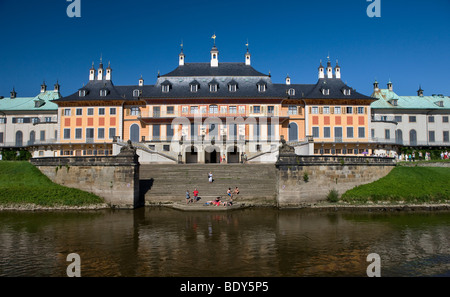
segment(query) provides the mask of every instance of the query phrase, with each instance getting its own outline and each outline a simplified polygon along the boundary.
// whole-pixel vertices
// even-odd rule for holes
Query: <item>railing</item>
[[[371,117],[371,121],[374,122],[391,122],[396,123],[398,122],[394,116],[386,116],[378,115],[374,115]]]
[[[173,113],[167,113],[167,111],[158,111],[152,112],[144,111],[134,114],[134,116],[138,116],[140,118],[169,118],[182,117],[193,118],[197,117],[204,118],[212,117],[225,118],[229,117],[233,118],[244,117],[244,118],[251,117],[288,117],[296,114],[282,110],[284,111],[274,111],[270,112],[266,111],[257,113],[251,113],[247,111],[243,113],[235,112],[207,112],[201,113],[200,111],[194,112],[189,111],[185,112],[174,111]]]
[[[0,147],[18,147],[16,148],[32,146],[45,145],[49,145],[57,143],[57,139],[50,139],[46,140],[31,140],[19,142],[4,142],[0,143]]]
[[[450,146],[450,142],[438,141],[419,141],[415,140],[409,141],[401,139],[397,139],[393,138],[389,139],[383,138],[371,138],[370,141],[372,143],[386,144],[390,144],[406,146]]]

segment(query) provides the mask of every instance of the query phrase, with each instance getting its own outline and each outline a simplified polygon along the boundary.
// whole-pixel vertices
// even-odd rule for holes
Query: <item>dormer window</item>
[[[237,85],[238,85],[236,81],[234,79],[232,80],[228,83],[228,91],[231,92],[236,92],[237,90]]]
[[[394,106],[398,106],[398,99],[392,99],[388,101],[390,104]]]
[[[104,89],[100,90],[100,96],[103,97],[107,96],[108,92],[108,90],[107,89]]]
[[[229,85],[229,92],[236,92],[237,88],[237,86],[235,85]]]
[[[325,95],[329,95],[330,91],[329,93],[330,90],[325,88],[322,89],[322,94]]]
[[[84,97],[86,94],[86,90],[79,90],[79,97]]]
[[[133,97],[139,97],[141,94],[141,90],[136,89],[134,90],[133,91]]]
[[[195,81],[190,82],[189,87],[190,85],[190,91],[194,93],[197,92],[200,86],[199,82],[197,80],[193,80]]]
[[[162,92],[164,93],[168,93],[170,88],[170,86],[168,85],[162,85]]]
[[[444,101],[440,100],[441,101],[436,101],[435,104],[439,107],[444,107]]]
[[[35,108],[38,108],[44,105],[45,103],[46,102],[42,100],[39,100],[35,101]]]
[[[218,83],[214,78],[210,83],[209,81],[209,86],[210,92],[217,92],[218,88]]]
[[[266,82],[261,79],[257,84],[258,93],[259,92],[265,92],[266,90]]]
[[[343,89],[343,94],[347,96],[351,95],[351,90],[349,89]]]
[[[161,84],[162,90],[163,93],[168,93],[170,91],[171,83],[167,80],[166,80]]]
[[[287,92],[289,96],[295,96],[295,89],[291,88],[287,91]]]

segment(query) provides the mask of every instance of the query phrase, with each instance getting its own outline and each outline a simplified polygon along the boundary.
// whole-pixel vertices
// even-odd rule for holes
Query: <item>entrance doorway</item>
[[[198,163],[198,155],[197,150],[195,146],[191,146],[191,147],[186,149],[186,154],[185,152],[186,159],[185,157],[186,163]]]
[[[220,150],[218,147],[214,146],[210,146],[205,149],[205,163],[219,163],[220,161]]]
[[[232,146],[228,148],[227,157],[227,163],[239,163],[239,150],[237,146]]]

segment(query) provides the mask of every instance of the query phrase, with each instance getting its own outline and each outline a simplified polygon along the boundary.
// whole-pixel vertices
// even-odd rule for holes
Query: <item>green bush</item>
[[[2,160],[9,161],[26,161],[30,159],[31,158],[31,154],[29,151],[25,150],[3,150],[2,153]]]
[[[335,203],[339,201],[339,194],[337,190],[333,189],[334,190],[330,190],[327,196],[327,201],[333,203]]]
[[[310,181],[309,180],[309,176],[307,172],[306,171],[303,175],[303,180],[306,182]]]

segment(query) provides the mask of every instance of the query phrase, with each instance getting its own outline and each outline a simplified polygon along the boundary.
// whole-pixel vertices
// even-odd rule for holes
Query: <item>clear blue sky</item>
[[[265,73],[271,72],[273,82],[281,84],[288,73],[293,83],[316,83],[319,59],[325,61],[329,52],[333,67],[338,58],[344,81],[361,93],[371,95],[375,77],[384,89],[390,78],[398,95],[414,95],[420,83],[426,95],[437,94],[450,95],[450,0],[417,1],[413,0],[381,0],[381,18],[369,18],[365,12],[370,3],[365,0],[277,1],[248,0],[206,1],[162,1],[140,0],[117,1],[107,0],[81,0],[81,18],[69,18],[65,11],[70,3],[65,0],[0,0],[0,28],[2,39],[0,51],[0,95],[7,97],[14,86],[19,96],[35,96],[44,78],[49,88],[59,79],[62,95],[72,94],[87,81],[92,61],[98,66],[101,54],[105,65],[110,61],[113,71],[113,83],[117,85],[137,84],[142,73],[146,84],[155,84],[158,69],[163,75],[177,67],[181,40],[183,40],[186,62],[208,62],[213,41],[211,37],[215,32],[220,62],[244,62],[245,44],[248,38],[254,68]]]

